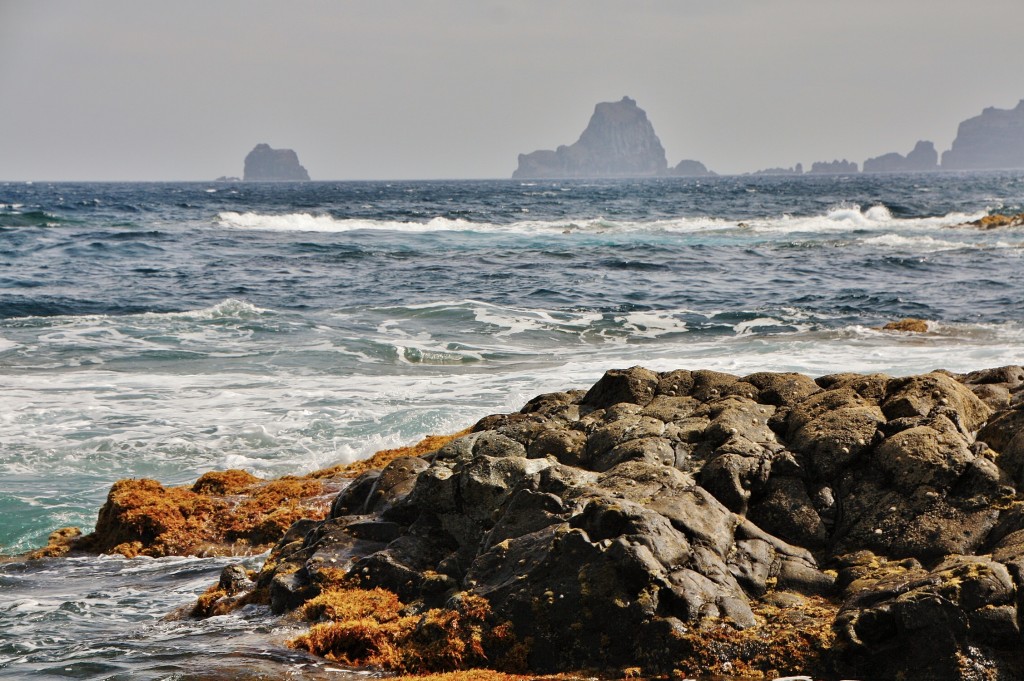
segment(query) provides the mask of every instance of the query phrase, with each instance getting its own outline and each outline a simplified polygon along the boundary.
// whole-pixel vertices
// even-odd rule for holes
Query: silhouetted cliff
[[[1014,109],[1004,110],[991,107],[984,109],[981,115],[966,120],[961,123],[951,149],[942,155],[942,169],[949,170],[1015,168],[1024,168],[1024,99]]]
[[[906,156],[896,153],[891,153],[866,160],[863,167],[864,172],[906,172],[933,171],[938,169],[938,154],[932,142],[928,141],[919,141],[911,152]]]
[[[814,162],[809,172],[815,174],[849,174],[858,172],[858,167],[857,163],[845,160],[836,160],[829,162]]]
[[[309,181],[310,177],[304,167],[300,165],[296,152],[290,149],[272,149],[268,144],[259,144],[245,157],[244,168],[244,181]]]
[[[644,111],[637,107],[635,100],[624,96],[619,102],[605,102],[597,104],[589,123],[577,142],[570,146],[561,146],[556,150],[541,150],[519,156],[519,165],[512,178],[634,177],[659,175],[667,171],[666,153]]]

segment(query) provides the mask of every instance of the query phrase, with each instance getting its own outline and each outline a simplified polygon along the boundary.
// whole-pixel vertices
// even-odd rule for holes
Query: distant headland
[[[268,144],[262,143],[256,145],[245,158],[243,181],[309,181],[310,177],[307,171],[299,162],[296,152],[290,149],[273,149]]]
[[[567,178],[598,178],[672,176],[703,177],[716,175],[698,160],[684,160],[669,169],[665,151],[644,110],[631,97],[623,97],[620,101],[598,103],[586,128],[574,144],[520,155],[512,179]],[[951,149],[941,155],[941,165],[933,141],[918,141],[906,156],[893,152],[863,161],[863,173],[1004,169],[1024,168],[1024,99],[1015,108],[1009,111],[988,107],[980,115],[961,122]],[[843,159],[812,162],[809,174],[853,174],[861,171],[857,163]],[[792,167],[779,167],[756,171],[754,175],[803,175],[803,164],[798,163]]]

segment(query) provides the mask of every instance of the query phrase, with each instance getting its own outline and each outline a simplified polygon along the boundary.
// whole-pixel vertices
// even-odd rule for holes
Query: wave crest
[[[360,231],[377,231],[407,233],[457,232],[543,236],[582,234],[606,235],[625,234],[686,234],[740,230],[745,233],[782,234],[796,232],[827,232],[863,230],[934,228],[961,225],[979,216],[957,212],[935,217],[896,218],[886,205],[877,204],[864,209],[858,204],[840,203],[817,215],[764,217],[738,221],[712,216],[691,216],[642,221],[618,221],[600,217],[572,220],[524,220],[508,223],[476,222],[439,216],[423,222],[353,218],[337,218],[328,214],[297,213],[277,214],[222,212],[217,217],[218,226],[225,229],[254,231],[342,233]]]

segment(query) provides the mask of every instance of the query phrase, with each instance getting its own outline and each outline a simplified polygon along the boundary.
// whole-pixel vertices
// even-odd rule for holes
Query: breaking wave
[[[983,214],[952,213],[940,216],[919,218],[896,218],[885,205],[875,205],[864,209],[856,204],[839,204],[821,214],[806,216],[780,216],[737,221],[710,216],[686,217],[640,221],[615,220],[602,217],[571,220],[524,220],[507,223],[478,222],[439,216],[423,221],[374,220],[358,218],[340,218],[325,214],[301,213],[269,214],[250,212],[241,213],[229,211],[218,213],[217,225],[225,229],[259,231],[340,233],[362,231],[404,232],[409,233],[458,232],[505,233],[531,235],[635,233],[694,233],[710,231],[733,230],[774,233],[930,228],[958,226],[977,218]]]

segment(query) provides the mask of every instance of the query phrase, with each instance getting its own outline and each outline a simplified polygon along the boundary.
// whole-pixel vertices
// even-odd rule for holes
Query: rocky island
[[[854,174],[858,172],[858,166],[856,162],[851,162],[845,159],[839,160],[816,162],[813,163],[809,173],[814,174]]]
[[[991,107],[984,109],[981,115],[966,120],[961,123],[951,149],[942,154],[942,169],[947,170],[1005,169],[1024,168],[1024,99],[1014,109],[1006,110]]]
[[[367,462],[288,479],[280,519],[262,522],[245,495],[277,485],[239,472],[208,474],[190,488],[164,488],[153,481],[123,481],[114,486],[94,535],[56,534],[48,553],[103,549],[164,556],[172,543],[186,552],[190,528],[208,543],[216,532],[195,518],[237,526],[232,550],[277,541],[261,570],[253,574],[232,565],[194,607],[191,616],[219,615],[245,604],[262,604],[305,620],[311,629],[291,644],[344,664],[419,673],[476,667],[531,673],[593,669],[616,675],[718,675],[751,678],[810,673],[817,678],[986,680],[1024,676],[1024,641],[1020,627],[1024,589],[1024,367],[1010,366],[959,375],[943,371],[904,377],[844,373],[819,377],[769,372],[741,376],[706,370],[651,371],[641,368],[610,371],[591,388],[539,395],[517,412],[486,417],[464,433],[426,441],[417,449],[384,452]],[[264,503],[260,513],[274,515],[275,503]]]
[[[681,161],[671,169],[667,171],[667,174],[680,177],[712,177],[718,175],[709,169],[702,163],[697,160],[686,159]]]
[[[640,177],[662,175],[668,170],[665,151],[644,111],[638,107],[636,101],[624,96],[619,102],[604,102],[597,104],[588,125],[576,142],[569,146],[560,146],[555,150],[542,150],[519,155],[518,166],[512,179],[565,178]]]
[[[243,181],[276,181],[280,182],[297,181],[309,181],[310,177],[305,168],[300,164],[296,151],[289,149],[273,149],[268,144],[262,143],[255,146],[245,158]]]
[[[867,173],[878,172],[925,172],[938,170],[938,154],[932,142],[928,141],[919,141],[911,152],[904,156],[895,152],[868,159],[863,163],[863,171]]]

